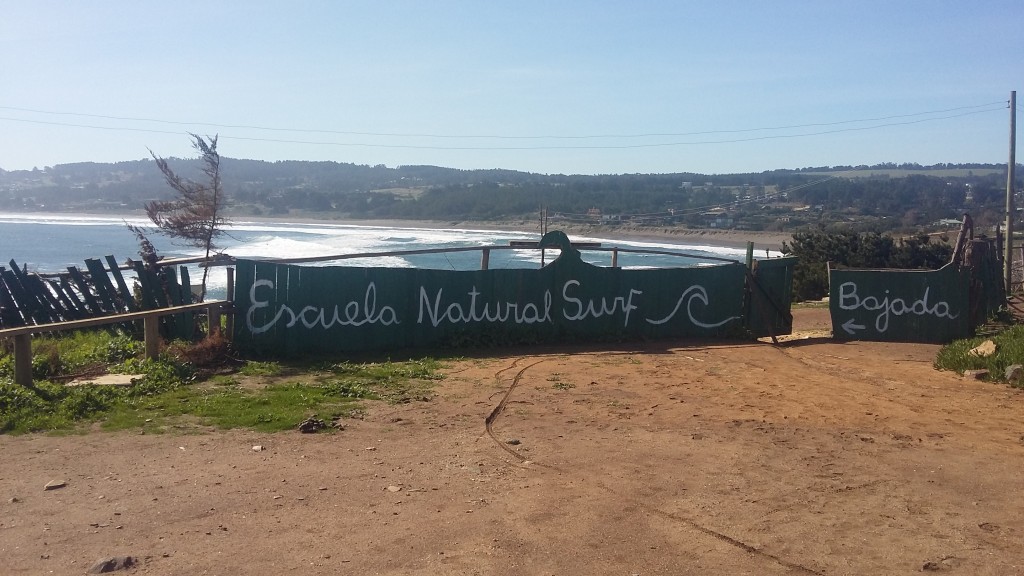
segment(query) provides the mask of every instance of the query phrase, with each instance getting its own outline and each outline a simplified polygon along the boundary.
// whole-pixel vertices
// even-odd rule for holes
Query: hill
[[[507,170],[463,170],[431,166],[374,166],[332,162],[283,161],[273,162],[224,158],[222,174],[231,212],[241,216],[308,216],[355,219],[475,220],[480,221],[536,217],[544,207],[552,221],[641,226],[672,226],[750,230],[790,231],[819,226],[878,231],[921,231],[970,211],[979,227],[994,224],[1002,218],[1006,166],[990,164],[895,165],[814,167],[741,174],[701,174],[695,173],[588,175],[538,174]],[[169,192],[152,160],[65,164],[28,171],[0,171],[0,211],[136,211],[150,200],[168,197]],[[171,166],[182,175],[198,174],[198,165],[194,160],[170,159]]]

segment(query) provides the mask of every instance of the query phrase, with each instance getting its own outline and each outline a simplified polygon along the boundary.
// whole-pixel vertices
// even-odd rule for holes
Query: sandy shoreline
[[[620,226],[595,225],[559,222],[549,222],[548,230],[561,230],[571,237],[598,238],[639,241],[666,242],[676,244],[730,248],[745,248],[748,242],[754,242],[755,254],[764,250],[779,251],[783,243],[791,240],[791,234],[783,232],[774,232],[664,227]],[[235,215],[230,217],[233,222],[289,222],[309,224],[321,223],[326,224],[399,228],[497,230],[540,233],[539,222],[520,220],[486,221],[454,220],[450,221],[415,220],[374,220],[317,218],[307,214],[293,215],[278,218]]]
[[[791,240],[791,233],[713,229],[699,229],[675,227],[653,227],[630,225],[606,225],[560,222],[549,222],[548,230],[561,230],[572,238],[599,238],[615,240],[646,241],[695,246],[707,246],[740,249],[745,248],[748,242],[753,242],[756,255],[766,250],[779,251],[783,243]],[[227,217],[232,222],[323,224],[396,228],[418,228],[438,230],[451,229],[462,229],[540,233],[540,222],[515,219],[496,221],[451,220],[452,221],[320,218],[308,213],[294,213],[277,217],[232,214]],[[146,219],[144,211],[132,211],[116,214],[105,212],[43,212],[5,213],[27,216],[57,216],[67,218],[83,217],[87,218],[100,216],[116,218]]]

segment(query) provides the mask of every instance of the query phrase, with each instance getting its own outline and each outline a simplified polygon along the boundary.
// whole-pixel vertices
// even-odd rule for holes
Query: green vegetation
[[[961,372],[968,370],[985,369],[989,371],[989,380],[1004,381],[1006,368],[1014,364],[1024,364],[1024,325],[1017,325],[991,337],[979,337],[956,341],[945,346],[938,353],[934,364],[937,369]],[[995,353],[986,357],[971,354],[970,351],[989,338],[997,345]],[[1024,382],[1009,382],[1014,387],[1024,388]]]
[[[933,242],[929,236],[923,235],[900,239],[877,233],[866,233],[814,231],[794,233],[792,243],[784,243],[783,252],[799,258],[794,270],[792,295],[793,301],[819,300],[828,295],[829,285],[827,263],[840,266],[864,268],[937,269],[950,261],[953,249],[950,244],[943,242]]]
[[[1005,164],[938,164],[931,166],[888,163],[871,166],[814,167],[739,174],[703,174],[697,173],[590,175],[536,174],[507,170],[461,170],[430,166],[369,166],[329,162],[268,162],[222,158],[224,209],[239,215],[314,215],[319,218],[467,220],[536,220],[538,208],[546,206],[555,226],[560,222],[614,225],[792,231],[818,226],[836,230],[913,233],[942,228],[942,219],[957,219],[969,212],[980,230],[1002,219],[1006,178]],[[173,198],[148,161],[109,164],[64,164],[37,171],[0,171],[0,209],[61,211],[134,210]],[[202,167],[201,161],[168,159],[167,169],[176,175]]]
[[[431,387],[439,380],[440,363],[429,358],[398,362],[336,362],[323,360],[290,363],[247,361],[235,370],[224,369],[226,347],[221,341],[218,355],[214,354],[216,342],[191,345],[173,342],[157,360],[140,360],[141,344],[124,335],[105,332],[81,332],[58,338],[37,338],[34,342],[34,385],[30,389],[14,383],[11,350],[0,352],[0,433],[18,433],[42,431],[73,431],[88,423],[99,422],[104,429],[140,428],[148,432],[161,432],[172,427],[211,426],[221,428],[250,428],[262,431],[293,430],[299,422],[311,416],[332,420],[360,414],[359,400],[371,399],[397,403],[431,399]],[[97,374],[107,372],[142,375],[131,386],[65,386],[75,374]]]

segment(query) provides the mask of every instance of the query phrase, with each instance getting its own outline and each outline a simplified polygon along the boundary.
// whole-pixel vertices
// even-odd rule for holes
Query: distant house
[[[703,212],[701,215],[704,225],[711,228],[727,228],[732,227],[734,223],[734,219],[730,216],[726,210],[713,210],[711,211]]]

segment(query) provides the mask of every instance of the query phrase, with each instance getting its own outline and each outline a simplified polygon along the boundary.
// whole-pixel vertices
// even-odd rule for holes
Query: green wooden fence
[[[763,280],[773,285],[751,292],[747,283],[754,276],[739,262],[697,267],[635,270],[587,265],[562,233],[547,234],[540,246],[558,246],[562,253],[553,263],[536,270],[510,269],[463,271],[342,267],[308,267],[248,260],[236,260],[235,325],[233,340],[240,349],[261,353],[335,352],[431,346],[665,338],[669,337],[788,333],[789,299],[785,284],[791,276],[792,258],[762,269]],[[762,319],[753,325],[748,320],[753,308]]]

